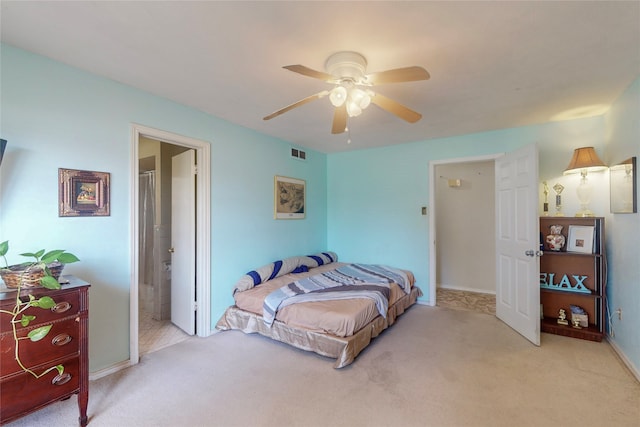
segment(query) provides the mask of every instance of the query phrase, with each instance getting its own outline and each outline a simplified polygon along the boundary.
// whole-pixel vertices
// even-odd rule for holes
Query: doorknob
[[[535,256],[539,257],[543,256],[543,251],[541,251],[527,250],[526,252],[525,250],[525,255],[530,257],[534,257]]]
[[[170,253],[174,253],[175,251],[173,247],[172,247],[168,249],[169,254]]]

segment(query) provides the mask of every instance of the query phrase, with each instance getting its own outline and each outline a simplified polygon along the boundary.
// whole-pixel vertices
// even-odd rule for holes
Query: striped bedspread
[[[269,294],[265,299],[263,307],[263,318],[266,325],[271,326],[275,319],[278,310],[286,306],[300,302],[360,298],[367,298],[373,300],[380,315],[386,318],[391,283],[395,281],[408,294],[410,290],[410,284],[406,273],[401,270],[379,265],[349,264],[330,271],[308,277],[291,283]]]

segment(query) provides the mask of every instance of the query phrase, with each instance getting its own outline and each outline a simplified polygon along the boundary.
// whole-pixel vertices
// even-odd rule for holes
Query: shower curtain
[[[154,234],[155,212],[155,171],[141,172],[139,178],[139,284],[155,285],[154,274]]]

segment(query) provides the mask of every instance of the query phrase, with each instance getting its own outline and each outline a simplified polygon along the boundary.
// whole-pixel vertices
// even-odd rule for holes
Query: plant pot
[[[40,265],[24,264],[8,266],[7,268],[0,269],[0,277],[4,281],[6,288],[19,288],[17,287],[28,288],[41,287],[40,281],[45,275],[45,271]],[[47,265],[47,266],[53,277],[58,280],[65,265],[57,261]]]

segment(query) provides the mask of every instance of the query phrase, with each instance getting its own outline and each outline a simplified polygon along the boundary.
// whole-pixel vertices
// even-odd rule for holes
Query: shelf
[[[566,291],[559,289],[552,289],[540,287],[540,292],[543,293],[547,293],[545,292],[552,293],[565,295],[569,295],[577,297],[600,297],[600,295],[592,290],[591,293],[582,293],[576,292]]]
[[[590,324],[588,328],[577,329],[567,325],[561,325],[557,324],[557,319],[544,317],[541,321],[541,331],[564,336],[600,342],[602,341],[604,334],[598,330],[595,326]]]
[[[602,254],[598,253],[581,253],[577,252],[557,251],[543,250],[543,256],[568,256],[589,257],[602,257]]]
[[[601,217],[588,218],[554,217],[541,217],[540,222],[540,243],[544,251],[540,261],[540,281],[550,287],[540,287],[540,302],[544,317],[541,321],[541,331],[576,338],[601,342],[606,332],[606,319],[604,315],[604,305],[606,282],[605,220]],[[567,251],[569,227],[574,226],[593,226],[593,251],[589,253]],[[572,304],[581,307],[588,314],[589,326],[578,330],[570,325],[558,325],[557,320],[558,313],[562,310],[569,314]],[[545,234],[550,232],[553,225],[562,226],[561,234],[565,237],[565,246],[559,251],[550,251]],[[572,292],[576,290],[588,290],[591,292]]]

